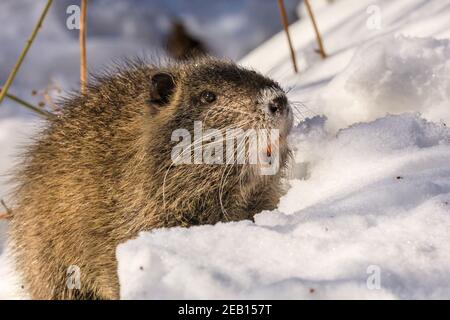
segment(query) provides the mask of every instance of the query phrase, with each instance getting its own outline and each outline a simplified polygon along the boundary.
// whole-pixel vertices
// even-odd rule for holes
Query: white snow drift
[[[367,2],[340,1],[333,7],[321,6],[318,19],[324,22],[325,42],[331,55],[324,62],[314,53],[313,36],[305,41],[306,20],[292,26],[293,33],[301,35],[297,49],[304,71],[300,76],[292,75],[289,55],[283,55],[278,48],[285,44],[284,34],[279,34],[245,58],[243,63],[269,73],[290,89],[290,98],[294,101],[304,101],[304,105],[297,103],[299,124],[294,130],[290,143],[296,152],[290,191],[281,199],[278,210],[257,214],[255,224],[247,221],[186,229],[178,228],[143,233],[137,238],[119,246],[117,251],[122,299],[165,298],[379,298],[450,298],[450,130],[446,127],[450,122],[450,49],[448,39],[415,38],[413,29],[420,30],[421,36],[443,34],[448,23],[436,18],[437,27],[430,24],[431,17],[450,13],[441,9],[450,3],[431,1],[419,8],[417,1],[379,1],[378,5],[384,13],[384,31],[365,30]]]
[[[306,121],[295,133],[297,160],[308,164],[308,178],[291,181],[292,187],[282,199],[278,210],[257,214],[255,224],[247,221],[186,229],[178,228],[143,233],[139,238],[119,246],[118,253],[122,297],[127,299],[144,298],[407,298],[450,298],[450,131],[442,125],[429,122],[412,113],[385,117],[370,123],[362,123],[341,131],[337,137],[326,135],[322,121]],[[380,288],[376,289],[369,284],[373,270],[380,270]]]

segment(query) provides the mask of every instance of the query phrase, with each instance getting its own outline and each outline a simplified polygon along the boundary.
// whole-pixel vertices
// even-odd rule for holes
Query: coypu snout
[[[271,115],[274,116],[278,114],[284,115],[289,113],[289,107],[287,103],[287,99],[284,97],[278,97],[273,100],[273,101],[269,103],[268,108]]]
[[[293,123],[293,113],[287,97],[284,91],[277,86],[274,86],[262,89],[259,95],[258,99],[261,106],[265,112],[268,116],[266,121],[271,128],[280,130],[280,135],[284,137],[288,135],[292,127]]]

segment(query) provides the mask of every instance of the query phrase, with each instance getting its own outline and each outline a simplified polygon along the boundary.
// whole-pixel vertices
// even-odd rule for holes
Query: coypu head
[[[261,185],[273,183],[272,180],[279,179],[289,155],[286,138],[292,126],[293,114],[285,93],[276,82],[253,71],[242,68],[230,62],[208,58],[204,58],[173,67],[158,69],[151,76],[148,105],[151,116],[148,125],[151,129],[149,138],[150,152],[155,155],[154,160],[155,172],[161,173],[158,180],[162,185],[165,208],[169,205],[180,206],[197,191],[204,192],[198,201],[206,201],[205,197],[215,198],[216,203],[220,203],[223,212],[237,204]],[[155,139],[155,132],[162,135]],[[180,190],[187,193],[180,197]],[[225,199],[234,205],[226,204]],[[239,190],[233,190],[237,185]]]

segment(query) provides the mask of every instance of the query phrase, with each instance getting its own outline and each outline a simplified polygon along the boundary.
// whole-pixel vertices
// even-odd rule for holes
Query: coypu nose
[[[271,115],[284,114],[288,112],[287,101],[288,100],[284,97],[277,97],[271,101],[268,105],[268,109]]]

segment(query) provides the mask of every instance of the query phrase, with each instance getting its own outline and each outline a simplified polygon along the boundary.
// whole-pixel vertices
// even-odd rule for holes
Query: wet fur
[[[59,103],[63,111],[56,119],[50,120],[26,152],[16,178],[15,207],[10,229],[11,247],[26,289],[33,299],[119,299],[119,287],[115,251],[118,244],[136,236],[140,231],[163,227],[184,226],[249,219],[262,210],[275,208],[282,191],[281,182],[284,170],[273,176],[257,176],[251,168],[228,167],[230,173],[223,182],[224,165],[188,165],[172,166],[170,155],[174,144],[171,140],[172,130],[179,128],[192,129],[194,120],[203,120],[208,127],[221,128],[246,120],[246,129],[257,123],[270,128],[270,122],[264,122],[264,115],[254,108],[256,94],[261,87],[279,87],[276,83],[254,72],[242,69],[232,63],[206,58],[193,62],[163,66],[153,66],[140,62],[127,63],[122,69],[93,79],[86,95],[76,94]],[[174,77],[175,89],[166,106],[152,103],[150,80],[157,72],[168,72]],[[81,290],[66,289],[66,271],[71,264],[81,268]],[[198,95],[203,90],[217,91],[218,102],[226,107],[209,109],[199,104]],[[227,215],[220,206],[218,190],[223,183],[222,199]],[[289,154],[287,147],[283,151],[282,168]],[[253,114],[250,118],[237,111],[243,111]]]

